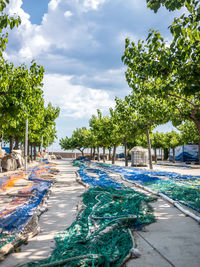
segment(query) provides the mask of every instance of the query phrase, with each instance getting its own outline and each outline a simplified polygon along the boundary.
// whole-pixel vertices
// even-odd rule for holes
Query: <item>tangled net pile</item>
[[[166,172],[148,171],[139,169],[120,167],[101,163],[97,165],[104,169],[105,172],[108,171],[119,173],[126,179],[145,186],[155,190],[158,192],[163,193],[170,197],[174,200],[178,201],[182,204],[200,213],[200,176],[183,175],[176,173],[170,172]]]
[[[56,246],[50,258],[37,262],[30,262],[24,266],[100,266],[120,266],[124,259],[129,253],[134,244],[131,236],[129,232],[129,228],[137,228],[155,221],[152,209],[149,205],[150,200],[151,201],[156,199],[152,197],[148,197],[145,195],[128,188],[116,189],[111,187],[107,188],[97,187],[93,187],[83,194],[83,205],[74,222],[70,227],[58,234],[55,238]]]
[[[4,209],[0,211],[0,231],[1,229],[0,238],[0,249],[5,245],[14,241],[18,238],[19,233],[23,232],[25,227],[35,213],[38,207],[42,201],[44,196],[51,185],[52,181],[45,180],[40,178],[41,174],[47,173],[52,166],[47,163],[45,165],[33,168],[28,170],[27,179],[28,177],[27,185],[22,187],[21,189],[16,192],[16,194]],[[22,171],[22,173],[14,175],[0,179],[0,193],[6,194],[10,189],[14,188],[17,181],[26,177],[26,176]]]
[[[80,175],[83,182],[88,184],[91,186],[109,187],[120,188],[122,187],[122,184],[117,182],[114,180],[109,178],[109,175],[104,171],[97,169],[92,168],[88,168],[81,166],[79,170],[78,171],[79,175]],[[98,178],[94,176],[91,176],[90,173],[94,173],[97,174]]]

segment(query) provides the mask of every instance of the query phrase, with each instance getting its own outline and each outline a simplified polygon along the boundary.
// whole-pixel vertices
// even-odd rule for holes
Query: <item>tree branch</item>
[[[181,99],[182,100],[183,100],[188,103],[195,107],[196,106],[198,106],[194,104],[190,101],[189,100],[179,96],[171,94],[167,94],[170,96]],[[200,105],[198,105],[199,106],[200,108]]]
[[[183,115],[183,114],[179,107],[175,105],[175,107],[180,113],[182,117]]]

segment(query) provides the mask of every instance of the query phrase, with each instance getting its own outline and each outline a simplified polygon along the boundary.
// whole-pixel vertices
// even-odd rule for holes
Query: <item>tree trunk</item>
[[[103,146],[103,161],[105,164],[105,146]]]
[[[15,136],[15,149],[19,149],[19,140],[18,136]]]
[[[151,144],[150,140],[149,133],[148,129],[146,129],[146,133],[148,146],[149,161],[149,168],[152,169],[153,169],[152,159],[151,148]]]
[[[165,148],[164,151],[164,160],[167,160],[169,156],[169,152],[168,148]]]
[[[12,152],[13,148],[13,136],[9,136],[10,148],[10,154]]]
[[[125,162],[125,166],[128,166],[128,161],[127,148],[127,137],[124,137],[124,150]]]
[[[199,136],[200,139],[200,122],[199,121],[195,119],[195,121],[193,118],[193,121],[195,124],[196,125]],[[198,144],[198,153],[199,165],[200,163],[200,141]]]
[[[32,143],[30,144],[31,148],[31,161],[33,161],[33,147]]]
[[[157,149],[155,147],[154,150],[155,163],[157,163]]]
[[[112,159],[111,154],[111,148],[107,148],[109,149],[109,161],[113,160]]]
[[[34,153],[34,160],[36,160],[36,145],[34,141],[33,145]]]
[[[116,151],[117,145],[115,144],[113,148],[113,155],[112,160],[112,164],[115,164]]]
[[[97,147],[97,160],[100,161],[100,160],[99,147]]]
[[[3,147],[3,134],[2,132],[1,141],[1,147]]]
[[[28,139],[28,143],[27,152],[28,162],[30,162],[30,143]]]
[[[163,161],[163,149],[161,149],[161,161]]]
[[[175,148],[172,148],[173,154],[173,163],[175,163]]]
[[[82,155],[83,158],[84,156],[84,150],[80,150]]]
[[[95,153],[96,147],[94,147],[93,150],[93,160],[95,160]]]
[[[30,162],[30,143],[28,139],[27,153],[28,158],[28,162]]]

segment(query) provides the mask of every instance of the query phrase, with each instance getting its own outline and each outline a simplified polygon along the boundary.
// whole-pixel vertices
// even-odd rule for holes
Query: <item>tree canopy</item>
[[[77,129],[73,131],[72,136],[70,137],[61,138],[59,143],[62,149],[67,150],[75,150],[75,149],[79,150],[82,154],[84,157],[84,150],[90,146],[90,143],[89,143],[91,139],[90,140],[90,136],[91,138],[89,130],[86,129],[86,127],[81,127],[83,128],[77,128]]]
[[[56,107],[53,107],[50,103],[45,107],[42,87],[43,85],[44,70],[43,66],[39,65],[33,60],[28,68],[24,63],[17,67],[11,62],[4,61],[3,52],[6,48],[6,44],[8,41],[8,33],[5,31],[9,28],[12,30],[15,26],[19,27],[21,21],[19,16],[9,16],[6,12],[6,8],[9,3],[9,0],[0,0],[0,76],[0,132],[6,141],[10,140],[10,146],[12,149],[12,140],[15,136],[17,148],[18,143],[24,141],[25,125],[25,120],[29,118],[29,141],[38,145],[40,144],[41,138],[43,135],[45,144],[53,142],[56,136],[55,120],[59,115],[60,110]]]
[[[173,40],[169,45],[157,30],[151,30],[145,41],[139,40],[137,44],[126,38],[124,55],[122,56],[122,60],[127,67],[126,75],[126,79],[129,85],[133,90],[135,94],[144,96],[157,97],[158,101],[165,101],[172,111],[170,119],[176,124],[186,120],[190,120],[194,122],[200,135],[200,89],[199,85],[200,69],[200,24],[199,26],[200,11],[199,2],[195,1],[177,1],[183,4],[188,3],[188,15],[183,14],[180,18],[175,18],[170,28]],[[162,4],[170,8],[170,1],[149,1],[150,6],[156,3],[160,6]],[[174,6],[176,1],[171,1]]]

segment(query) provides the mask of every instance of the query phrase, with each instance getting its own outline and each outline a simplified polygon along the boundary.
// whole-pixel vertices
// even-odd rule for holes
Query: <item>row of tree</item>
[[[172,148],[182,143],[190,142],[199,144],[199,159],[200,157],[200,89],[199,85],[200,73],[200,2],[195,0],[184,0],[180,1],[174,0],[147,0],[148,6],[156,12],[163,4],[169,11],[179,9],[184,6],[187,8],[187,14],[183,14],[180,18],[175,18],[170,28],[172,39],[171,45],[167,43],[158,31],[150,30],[146,40],[140,40],[136,43],[132,42],[127,38],[125,42],[125,49],[122,59],[123,63],[127,66],[126,74],[126,79],[129,86],[132,90],[131,94],[123,100],[116,98],[116,105],[114,109],[110,109],[110,115],[103,117],[99,110],[97,116],[93,115],[90,121],[90,129],[83,128],[75,130],[71,138],[61,139],[60,145],[65,149],[83,148],[84,138],[85,133],[90,141],[86,147],[102,147],[104,151],[113,147],[114,160],[116,148],[119,144],[123,143],[125,148],[125,155],[127,155],[126,148],[128,143],[136,144],[146,132],[150,163],[150,168],[152,168],[151,143],[150,134],[158,125],[166,123],[170,121],[182,132],[181,139],[178,133],[173,132],[168,140],[168,147]],[[154,134],[153,143],[157,143],[161,142],[161,137]],[[77,135],[83,136],[77,139]]]
[[[43,83],[44,70],[43,66],[39,65],[34,61],[31,62],[29,68],[24,64],[17,66],[4,60],[3,53],[6,47],[7,39],[8,34],[4,32],[8,26],[11,29],[16,26],[20,25],[21,22],[19,17],[14,18],[7,15],[5,11],[6,6],[9,2],[9,0],[2,0],[0,3],[0,50],[0,123],[0,133],[3,141],[10,143],[10,150],[19,148],[19,144],[24,143],[25,135],[25,128],[27,118],[29,123],[28,133],[30,146],[33,147],[36,153],[36,146],[40,146],[42,136],[44,146],[47,146],[47,143],[52,143],[56,137],[55,120],[59,115],[60,110],[56,107],[53,107],[50,103],[45,107],[44,98],[42,87]]]
[[[84,150],[90,148],[91,150],[91,158],[95,159],[95,154],[100,161],[100,156],[99,149],[102,148],[103,152],[103,160],[105,163],[105,150],[109,150],[109,160],[111,160],[114,165],[116,156],[116,150],[118,146],[123,145],[124,147],[125,165],[128,166],[128,154],[131,149],[136,146],[148,147],[148,135],[151,142],[151,147],[154,151],[154,158],[157,163],[157,151],[158,149],[162,151],[162,158],[168,159],[169,153],[169,149],[172,149],[173,157],[173,162],[175,162],[175,148],[178,146],[190,143],[197,144],[199,136],[194,124],[188,121],[178,127],[179,132],[175,131],[167,132],[168,133],[152,132],[146,136],[147,133],[145,127],[140,127],[128,120],[128,116],[125,116],[123,120],[112,110],[110,116],[103,117],[100,111],[98,109],[98,115],[94,117],[94,114],[90,120],[90,127],[88,130],[86,127],[78,128],[74,131],[71,137],[61,138],[60,143],[61,147],[66,150],[79,150],[84,157]],[[134,125],[135,129],[130,127]],[[111,154],[111,149],[113,153]],[[112,116],[115,115],[115,118]]]

